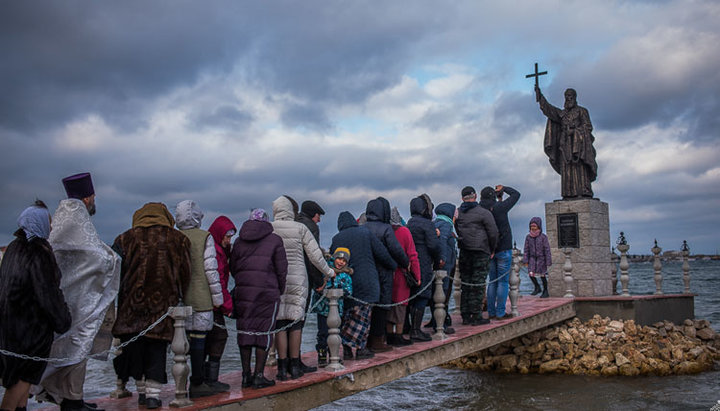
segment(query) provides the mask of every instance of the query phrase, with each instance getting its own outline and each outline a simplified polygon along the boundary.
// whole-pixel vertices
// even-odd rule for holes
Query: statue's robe
[[[561,109],[548,103],[544,96],[540,97],[540,107],[542,111],[548,118],[544,140],[544,151],[549,158],[550,163],[553,168],[561,177],[561,194],[564,199],[585,197],[592,198],[593,194],[591,183],[596,180],[597,174],[596,152],[593,146],[594,138],[592,134],[592,126],[587,108],[576,105],[569,109]]]
[[[101,338],[103,344],[96,344],[96,339],[108,312],[114,318],[114,302],[117,295],[120,283],[121,258],[108,245],[101,241],[83,201],[75,199],[66,199],[61,201],[52,219],[52,227],[49,240],[62,275],[60,287],[64,293],[72,318],[72,325],[69,330],[55,339],[51,351],[51,357],[68,358],[68,360],[51,364],[47,369],[41,385],[58,400],[57,395],[61,398],[82,399],[82,383],[84,379],[86,358],[90,355],[102,352],[110,348],[111,338]]]

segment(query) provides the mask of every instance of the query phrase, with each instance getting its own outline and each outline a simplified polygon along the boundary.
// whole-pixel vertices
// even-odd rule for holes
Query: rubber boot
[[[290,378],[292,379],[296,379],[302,377],[304,374],[301,367],[301,363],[300,358],[291,358],[290,361],[290,366],[289,370]]]
[[[549,296],[547,280],[547,277],[543,276],[544,277],[541,277],[543,288],[542,294],[541,294],[540,298],[548,298]]]
[[[537,278],[533,276],[531,276],[530,279],[532,282],[534,286],[534,289],[532,293],[530,294],[533,295],[533,296],[541,293],[541,289],[539,284]]]
[[[327,366],[329,358],[329,352],[327,348],[323,347],[317,347],[318,363],[318,367],[323,367]]]
[[[205,363],[205,383],[212,388],[217,392],[226,392],[230,390],[230,385],[219,381],[218,378],[219,378],[220,362],[210,360]]]
[[[287,358],[283,359],[279,358],[277,360],[277,372],[276,379],[281,381],[285,381],[289,379],[288,373],[289,359]]]
[[[135,382],[138,394],[138,406],[145,406],[147,397],[146,396],[146,383],[144,379],[140,380],[136,380]]]
[[[417,342],[426,342],[432,340],[431,336],[427,333],[421,331],[421,326],[424,310],[416,309],[414,308],[412,311],[412,329],[410,335],[412,341]]]
[[[354,358],[353,352],[351,347],[348,345],[343,344],[342,346],[343,350],[343,359],[346,360],[353,360]]]

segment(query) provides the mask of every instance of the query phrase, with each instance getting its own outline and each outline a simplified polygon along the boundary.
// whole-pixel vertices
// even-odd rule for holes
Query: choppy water
[[[436,367],[317,408],[322,411],[341,409],[348,410],[381,410],[411,408],[415,410],[430,410],[453,409],[476,410],[531,409],[544,410],[642,410],[707,410],[720,399],[720,369],[693,376],[614,378],[559,375],[503,375],[463,370],[453,370]],[[714,329],[720,332],[720,282],[716,279],[720,273],[720,261],[695,261],[691,263],[691,290],[698,294],[695,301],[695,317],[710,320]],[[104,397],[115,388],[115,378],[112,363],[91,360],[88,365],[87,379],[85,386],[86,398]],[[651,294],[655,290],[652,263],[630,263],[630,294]],[[665,293],[680,293],[683,289],[681,262],[668,262],[663,265],[663,289]],[[230,337],[221,367],[221,373],[240,370],[239,352],[235,341]],[[308,321],[303,338],[303,352],[314,351],[316,327],[313,315]],[[532,288],[527,276],[522,275],[521,294],[528,295]],[[171,362],[168,357],[168,376]],[[36,408],[37,404],[31,403],[30,408]]]

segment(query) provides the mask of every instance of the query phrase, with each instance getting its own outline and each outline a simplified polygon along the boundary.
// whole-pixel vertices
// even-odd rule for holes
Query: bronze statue
[[[538,85],[536,76],[535,93],[541,110],[548,119],[544,140],[544,150],[553,168],[561,177],[561,193],[563,199],[593,198],[591,183],[596,180],[597,174],[596,152],[593,146],[594,138],[592,134],[592,126],[587,108],[576,105],[577,94],[575,90],[570,88],[565,91],[565,99],[564,110],[556,107],[547,102]]]

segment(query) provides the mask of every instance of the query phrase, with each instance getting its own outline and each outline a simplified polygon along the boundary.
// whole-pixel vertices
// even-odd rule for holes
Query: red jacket
[[[408,228],[401,226],[393,226],[394,233],[397,239],[410,261],[411,270],[415,275],[417,281],[419,282],[421,277],[420,266],[417,253],[412,236]],[[393,280],[392,301],[394,303],[408,299],[410,295],[410,289],[405,280],[402,270],[408,267],[398,267],[395,272]],[[407,305],[406,301],[403,305]]]
[[[211,234],[215,243],[216,255],[218,266],[218,271],[222,288],[223,298],[223,304],[218,308],[224,315],[228,316],[232,314],[233,310],[233,306],[232,299],[228,290],[228,285],[230,273],[229,262],[229,256],[226,249],[221,246],[222,241],[227,232],[231,230],[237,231],[236,227],[228,217],[224,216],[217,217],[208,230]]]

